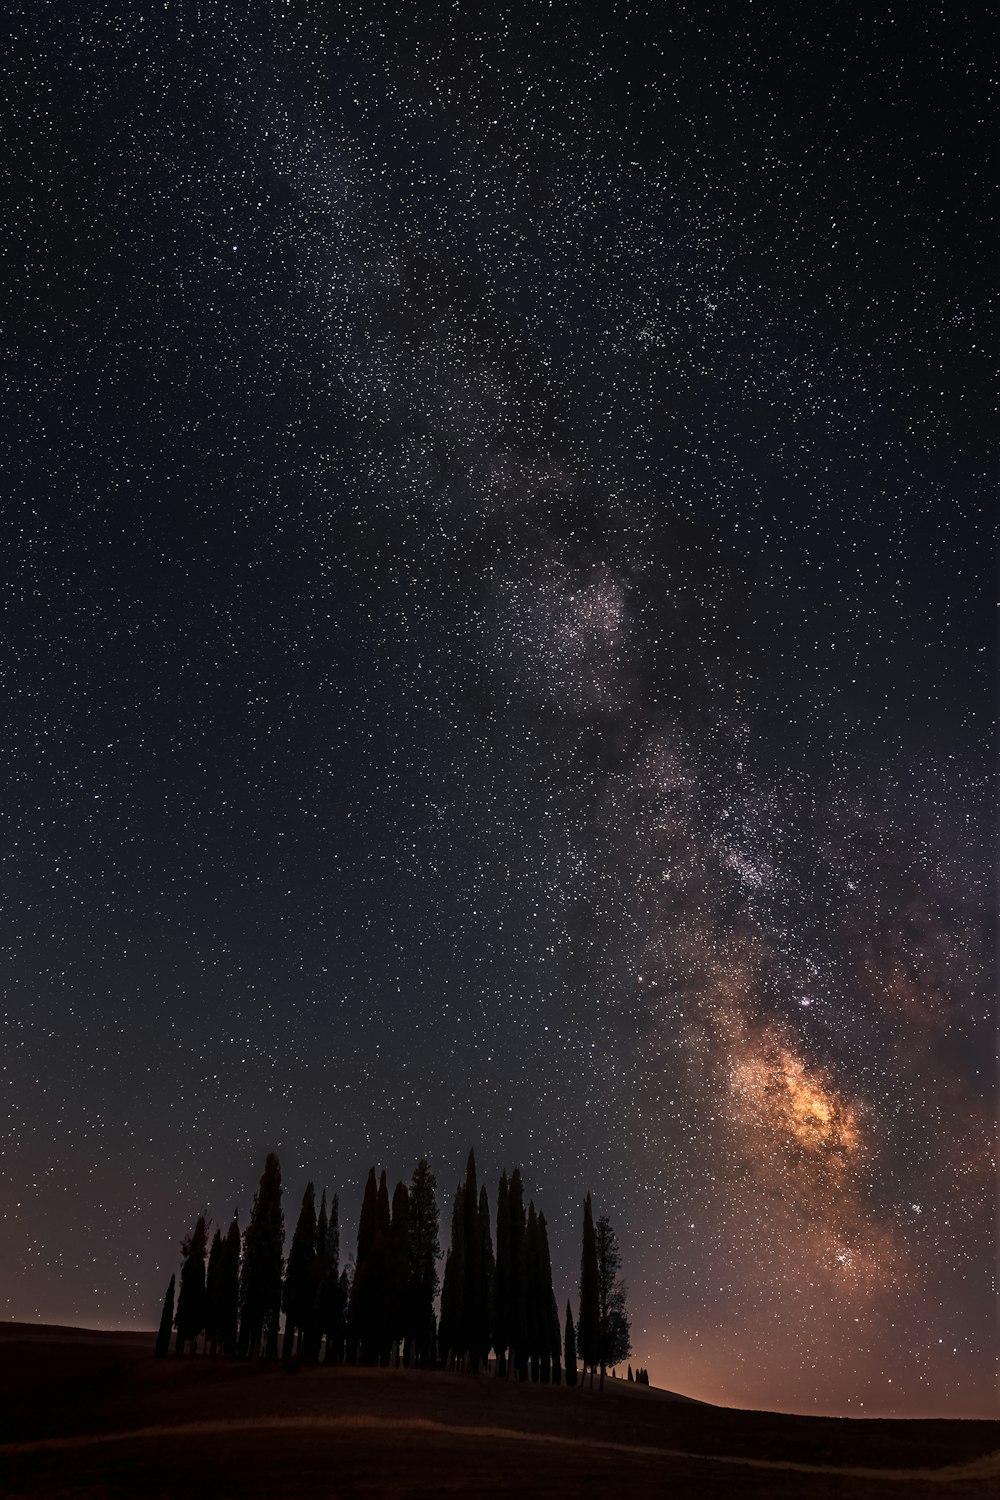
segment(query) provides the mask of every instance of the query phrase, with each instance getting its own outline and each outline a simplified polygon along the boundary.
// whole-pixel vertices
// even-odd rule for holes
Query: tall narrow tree
[[[175,1322],[177,1331],[176,1352],[182,1354],[186,1343],[190,1342],[192,1354],[196,1352],[196,1339],[205,1326],[206,1306],[206,1268],[207,1228],[204,1215],[200,1215],[193,1231],[182,1243],[183,1262]]]
[[[477,1335],[477,1353],[479,1363],[487,1365],[493,1338],[493,1321],[495,1274],[495,1262],[491,1232],[488,1195],[484,1186],[480,1189],[478,1211],[477,1237],[480,1260],[480,1296]]]
[[[317,1219],[315,1205],[314,1183],[309,1182],[306,1187],[290,1250],[285,1277],[282,1300],[286,1318],[282,1354],[283,1359],[290,1360],[296,1351],[301,1355],[303,1334],[307,1328],[311,1314],[315,1292],[313,1275],[316,1256]]]
[[[599,1320],[598,1325],[598,1353],[601,1367],[600,1388],[603,1392],[606,1367],[615,1365],[627,1359],[631,1351],[630,1331],[626,1305],[626,1289],[621,1277],[621,1257],[615,1234],[607,1215],[602,1215],[597,1222],[595,1233],[595,1247],[597,1271]]]
[[[531,1382],[539,1382],[541,1348],[544,1341],[543,1332],[543,1310],[541,1304],[540,1269],[540,1253],[537,1217],[533,1202],[529,1202],[525,1238],[525,1292],[527,1349]]]
[[[465,1244],[464,1185],[460,1182],[456,1189],[452,1215],[451,1243],[446,1260],[441,1299],[441,1313],[438,1339],[443,1361],[447,1369],[456,1363],[461,1367],[463,1349],[465,1269]]]
[[[542,1305],[543,1339],[540,1374],[541,1382],[559,1384],[561,1379],[560,1358],[560,1335],[558,1313],[552,1283],[551,1259],[545,1215],[541,1212],[538,1219],[540,1300]]]
[[[206,1351],[213,1359],[216,1355],[219,1339],[220,1288],[219,1283],[223,1250],[221,1230],[216,1229],[209,1252],[206,1275],[205,1312],[205,1337]]]
[[[164,1358],[168,1355],[170,1338],[174,1317],[175,1287],[175,1276],[171,1275],[163,1306],[155,1348],[155,1354],[157,1358]]]
[[[373,1166],[369,1171],[359,1220],[354,1275],[351,1285],[347,1321],[347,1361],[352,1364],[363,1358],[363,1348],[371,1349],[373,1332],[372,1283],[369,1267],[379,1229],[378,1180]]]
[[[234,1212],[223,1246],[219,1274],[219,1292],[218,1333],[225,1359],[236,1359],[238,1342],[240,1260],[240,1235],[238,1217]]]
[[[510,1342],[510,1304],[511,1282],[510,1255],[510,1217],[509,1186],[506,1171],[502,1171],[499,1183],[497,1201],[493,1329],[493,1345],[497,1358],[496,1375],[502,1379],[507,1373],[507,1352]]]
[[[239,1354],[243,1357],[256,1357],[262,1350],[266,1359],[274,1359],[277,1354],[282,1284],[284,1229],[280,1164],[276,1153],[269,1153],[244,1236],[240,1281],[240,1309]]]
[[[383,1167],[380,1177],[377,1204],[378,1228],[368,1268],[370,1285],[369,1294],[372,1345],[366,1356],[366,1364],[387,1365],[389,1355],[388,1298],[391,1213],[386,1173]]]
[[[588,1192],[585,1200],[580,1283],[580,1304],[577,1334],[579,1353],[584,1365],[584,1375],[589,1365],[591,1376],[591,1388],[593,1388],[594,1371],[600,1356],[600,1320],[597,1261],[591,1196]]]
[[[324,1243],[324,1261],[322,1275],[318,1282],[317,1305],[316,1357],[319,1353],[319,1341],[325,1339],[324,1363],[339,1364],[344,1358],[345,1326],[347,1303],[342,1291],[339,1261],[340,1242],[339,1229],[339,1196],[334,1193],[329,1208]]]
[[[528,1379],[529,1367],[525,1267],[525,1247],[526,1225],[522,1176],[519,1167],[514,1167],[509,1183],[510,1253],[509,1334],[510,1340],[510,1362],[517,1379],[523,1381]]]
[[[479,1239],[479,1194],[474,1150],[470,1149],[463,1195],[465,1263],[464,1268],[463,1315],[461,1335],[462,1353],[470,1373],[478,1373],[480,1354],[480,1332],[483,1314],[482,1257]]]
[[[401,1343],[406,1339],[408,1322],[409,1248],[409,1195],[406,1185],[401,1181],[396,1184],[392,1199],[388,1275],[388,1328],[390,1347],[390,1364],[398,1364]]]
[[[426,1160],[421,1158],[415,1167],[411,1181],[409,1197],[409,1334],[412,1361],[421,1367],[433,1366],[434,1360],[434,1301],[438,1288],[437,1260],[440,1254],[439,1233],[439,1214],[436,1199],[436,1180]]]

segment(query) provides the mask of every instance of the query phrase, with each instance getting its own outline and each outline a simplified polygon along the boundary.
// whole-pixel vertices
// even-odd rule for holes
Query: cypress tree
[[[219,1290],[218,1335],[225,1359],[233,1359],[237,1356],[240,1265],[240,1235],[238,1217],[235,1212],[223,1244],[219,1274]]]
[[[357,1242],[356,1265],[364,1264],[370,1254],[378,1228],[378,1181],[374,1167],[370,1167],[367,1179],[359,1221]]]
[[[525,1237],[525,1288],[527,1351],[530,1363],[530,1376],[532,1383],[538,1383],[540,1371],[540,1354],[543,1341],[542,1310],[540,1303],[540,1250],[537,1218],[533,1203],[529,1203]]]
[[[165,1358],[169,1351],[170,1335],[174,1319],[175,1281],[175,1276],[172,1274],[165,1297],[155,1347],[155,1358]]]
[[[380,1365],[388,1364],[389,1348],[388,1315],[389,1252],[391,1226],[391,1213],[386,1174],[384,1167],[380,1175],[377,1204],[378,1228],[369,1263],[369,1300],[371,1324],[371,1347],[366,1355],[366,1363]]]
[[[525,1272],[525,1247],[526,1225],[523,1197],[523,1186],[520,1168],[515,1167],[510,1178],[508,1194],[510,1227],[510,1278],[509,1311],[510,1362],[517,1379],[524,1382],[528,1377],[527,1314]]]
[[[600,1356],[598,1270],[591,1196],[588,1192],[585,1200],[580,1285],[580,1306],[577,1332],[579,1352],[584,1364],[584,1374],[589,1364],[591,1375],[591,1388],[593,1388],[594,1370]]]
[[[464,1288],[462,1306],[463,1311],[461,1337],[462,1352],[467,1362],[470,1373],[478,1373],[480,1332],[483,1318],[482,1255],[479,1240],[479,1197],[474,1150],[470,1149],[463,1193]]]
[[[480,1260],[480,1296],[477,1338],[477,1352],[479,1361],[487,1366],[493,1337],[493,1320],[495,1265],[490,1225],[488,1194],[484,1185],[480,1190],[478,1210],[477,1237]]]
[[[406,1339],[408,1323],[409,1243],[409,1195],[406,1185],[400,1180],[394,1190],[391,1208],[391,1223],[389,1241],[388,1310],[388,1327],[392,1364],[398,1363],[400,1344]]]
[[[204,1327],[206,1310],[205,1265],[207,1242],[207,1228],[205,1218],[200,1215],[193,1232],[182,1243],[183,1264],[175,1320],[177,1332],[176,1345],[177,1354],[183,1353],[185,1343],[190,1342],[192,1355],[196,1352],[197,1337]]]
[[[436,1201],[436,1180],[425,1159],[421,1158],[414,1169],[409,1192],[409,1336],[414,1362],[421,1367],[432,1367],[435,1361],[434,1301],[438,1288],[437,1260],[440,1253],[438,1207]]]
[[[206,1351],[214,1358],[216,1354],[219,1337],[219,1281],[223,1243],[220,1229],[216,1229],[209,1252],[206,1276],[205,1319],[205,1335]]]
[[[342,1298],[339,1265],[339,1197],[334,1193],[325,1226],[323,1264],[317,1278],[317,1296],[314,1358],[318,1358],[321,1341],[325,1339],[324,1363],[328,1364],[341,1363],[344,1354],[346,1301]]]
[[[438,1339],[446,1368],[454,1362],[461,1363],[464,1320],[465,1258],[465,1240],[464,1187],[460,1182],[456,1189],[452,1216],[451,1245],[446,1261],[441,1300],[441,1315]]]
[[[506,1172],[502,1171],[499,1183],[497,1201],[495,1273],[494,1283],[493,1343],[497,1358],[497,1378],[503,1378],[507,1372],[506,1352],[510,1342],[510,1222],[509,1186]]]
[[[378,1185],[374,1167],[369,1170],[359,1221],[354,1276],[351,1286],[347,1320],[347,1360],[353,1364],[363,1357],[363,1346],[370,1350],[372,1339],[371,1282],[369,1267],[379,1228]]]
[[[542,1333],[540,1372],[541,1383],[560,1383],[560,1335],[557,1309],[552,1284],[551,1260],[545,1216],[540,1212],[538,1220],[539,1260],[539,1296]]]
[[[315,1294],[314,1271],[316,1252],[317,1220],[315,1206],[314,1184],[310,1181],[306,1187],[289,1254],[284,1284],[282,1302],[286,1316],[282,1356],[287,1362],[297,1349],[301,1355],[303,1336],[309,1322]]]
[[[631,1351],[629,1324],[626,1308],[626,1290],[620,1275],[621,1259],[616,1237],[607,1215],[602,1215],[596,1225],[595,1238],[598,1290],[598,1355],[601,1367],[601,1390],[603,1391],[606,1366],[614,1366],[628,1358]]]
[[[306,1324],[302,1334],[303,1357],[310,1363],[317,1363],[328,1317],[327,1306],[330,1293],[330,1268],[327,1249],[329,1223],[325,1187],[321,1193],[321,1201],[316,1221],[315,1254],[312,1263]]]
[[[256,1357],[263,1350],[266,1360],[277,1357],[278,1333],[282,1287],[282,1257],[284,1234],[280,1164],[276,1153],[269,1153],[252,1208],[250,1220],[244,1233],[243,1254],[240,1272],[240,1311],[239,1352],[241,1357]]]
[[[571,1306],[568,1300],[566,1310],[565,1339],[565,1367],[566,1383],[568,1387],[574,1387],[577,1382],[577,1359],[576,1338],[572,1315]]]

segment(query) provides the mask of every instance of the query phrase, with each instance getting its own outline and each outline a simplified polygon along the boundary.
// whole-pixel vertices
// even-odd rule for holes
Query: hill
[[[987,1497],[1000,1486],[1000,1423],[835,1419],[737,1411],[685,1401],[668,1393],[613,1381],[602,1396],[587,1390],[513,1385],[484,1378],[373,1370],[254,1367],[190,1358],[155,1361],[151,1355],[153,1336],[4,1324],[0,1329],[0,1492],[6,1496],[190,1495],[192,1487],[211,1496],[370,1496],[507,1495],[520,1484],[544,1495],[685,1496],[850,1497]]]

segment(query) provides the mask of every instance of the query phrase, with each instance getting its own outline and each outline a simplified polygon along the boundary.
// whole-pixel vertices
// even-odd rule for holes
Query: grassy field
[[[188,1358],[157,1362],[151,1357],[152,1335],[112,1334],[0,1324],[0,1496],[87,1496],[366,1496],[508,1495],[522,1488],[543,1497],[569,1496],[774,1497],[975,1497],[1000,1496],[1000,1422],[847,1420],[737,1411],[686,1402],[655,1390],[614,1381],[603,1393],[500,1383],[484,1378],[359,1370],[303,1369],[297,1373]]]

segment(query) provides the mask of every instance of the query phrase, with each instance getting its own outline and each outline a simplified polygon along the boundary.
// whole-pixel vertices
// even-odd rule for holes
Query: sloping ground
[[[152,1360],[150,1335],[118,1335],[0,1326],[0,1493],[6,1495],[189,1496],[193,1488],[214,1496],[507,1494],[523,1484],[547,1496],[593,1494],[596,1485],[612,1496],[812,1496],[985,1496],[1000,1494],[1000,1423],[829,1419],[742,1412],[666,1399],[659,1393],[616,1381],[600,1396],[589,1391],[515,1386],[490,1380],[405,1372],[305,1369],[297,1373],[191,1359]]]

